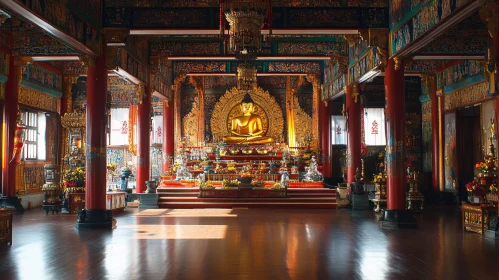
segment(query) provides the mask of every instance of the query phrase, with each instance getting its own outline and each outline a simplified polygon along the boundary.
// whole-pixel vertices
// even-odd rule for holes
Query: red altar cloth
[[[191,188],[195,187],[195,182],[189,182],[167,181],[161,181],[158,187],[159,188]],[[289,186],[288,187],[289,189],[294,188],[324,188],[324,184],[321,182],[290,182]],[[212,185],[217,188],[222,187],[222,182],[212,182]],[[265,182],[265,187],[267,188],[271,188],[273,184],[273,182]]]

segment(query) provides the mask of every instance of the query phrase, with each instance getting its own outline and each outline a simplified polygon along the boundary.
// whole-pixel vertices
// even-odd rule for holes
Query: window
[[[365,144],[368,146],[382,146],[386,145],[385,124],[385,119],[384,108],[364,108],[364,124]]]
[[[45,112],[39,112],[27,110],[22,110],[22,121],[25,126],[24,135],[24,139],[26,142],[23,148],[22,157],[23,160],[46,160],[46,119]]]
[[[345,118],[342,116],[333,115],[331,118],[331,139],[332,145],[346,145],[347,135],[346,129]]]
[[[110,141],[109,145],[113,146],[116,145],[128,145],[128,130],[130,129],[129,124],[129,108],[112,108],[111,110]]]

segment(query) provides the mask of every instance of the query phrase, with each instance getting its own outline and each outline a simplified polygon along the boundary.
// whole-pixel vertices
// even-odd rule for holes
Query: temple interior
[[[149,0],[0,0],[0,142],[2,158],[0,209],[0,279],[216,279],[499,279],[499,244],[497,130],[499,111],[499,0],[197,0],[191,1]]]

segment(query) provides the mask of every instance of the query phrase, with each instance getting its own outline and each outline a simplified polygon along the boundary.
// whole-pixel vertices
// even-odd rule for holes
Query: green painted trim
[[[392,33],[398,30],[400,27],[411,19],[420,11],[421,7],[421,3],[418,3],[415,7],[390,29],[390,33]]]
[[[431,100],[429,95],[425,95],[427,94],[423,95],[420,95],[419,100],[421,103],[426,102]]]
[[[475,84],[485,81],[485,77],[483,73],[484,72],[482,72],[470,77],[468,77],[456,83],[450,85],[444,86],[444,92],[445,94],[449,94],[455,91],[472,85]]]
[[[338,36],[337,37],[331,36],[327,36],[321,37],[323,36],[313,37],[294,37],[296,38],[288,37],[281,37],[275,36],[277,37],[272,37],[272,41],[281,42],[308,42],[312,43],[323,42],[333,42],[342,43],[345,41],[342,37]]]
[[[0,82],[5,83],[7,82],[8,78],[8,77],[2,74],[0,74]]]
[[[54,89],[51,89],[41,85],[37,84],[33,82],[22,80],[19,84],[19,86],[23,87],[37,91],[44,93],[57,98],[61,98],[63,93]]]

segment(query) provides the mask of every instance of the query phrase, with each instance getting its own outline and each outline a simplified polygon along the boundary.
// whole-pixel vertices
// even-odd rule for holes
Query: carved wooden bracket
[[[24,66],[32,62],[32,61],[31,57],[21,56],[13,56],[14,61],[14,65],[19,66]]]
[[[106,43],[126,43],[126,40],[130,33],[130,30],[127,28],[104,28],[103,30],[106,36]]]
[[[115,64],[115,57],[118,55],[120,55],[120,48],[118,47],[107,47],[106,56],[106,67],[109,71],[118,70],[118,65]]]
[[[94,56],[86,55],[80,55],[79,58],[83,66],[87,68],[90,67],[95,67],[95,58]]]
[[[1,10],[0,11],[0,27],[2,26],[5,21],[9,18],[10,18],[8,14]]]
[[[358,103],[358,98],[360,94],[358,88],[358,84],[356,83],[355,82],[352,86],[352,92],[350,97],[352,98],[355,103]]]
[[[145,90],[145,85],[142,83],[141,82],[138,86],[138,90],[137,91],[139,98],[139,104],[142,104],[146,93]]]
[[[480,3],[481,9],[480,7],[479,14],[480,16],[487,24],[488,31],[491,38],[495,38],[497,36],[499,27],[499,1],[497,0],[481,0]]]
[[[380,57],[381,63],[380,68],[382,68],[386,67],[388,58],[388,42],[389,30],[385,28],[380,28],[376,29],[369,29],[368,32],[368,45],[372,47],[376,47],[377,52]]]
[[[187,74],[177,74],[175,78],[174,77],[174,81],[173,86],[176,88],[184,81],[187,76],[185,75]]]

